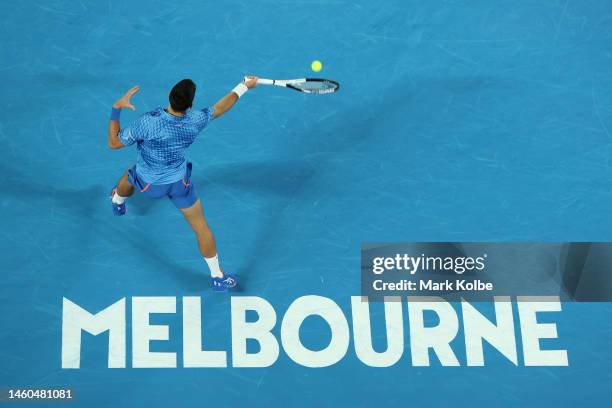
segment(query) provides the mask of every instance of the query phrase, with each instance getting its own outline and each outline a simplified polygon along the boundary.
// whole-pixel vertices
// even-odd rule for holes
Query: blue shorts
[[[128,170],[128,179],[131,184],[147,197],[156,199],[167,196],[177,208],[182,209],[188,208],[194,205],[198,198],[195,187],[191,181],[191,176],[192,164],[187,162],[187,169],[184,178],[174,183],[166,184],[152,184],[142,181],[138,176],[135,165]]]

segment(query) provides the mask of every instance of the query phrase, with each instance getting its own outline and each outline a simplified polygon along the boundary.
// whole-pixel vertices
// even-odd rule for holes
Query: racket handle
[[[274,84],[274,80],[268,79],[258,78],[257,83],[263,85],[272,85]]]

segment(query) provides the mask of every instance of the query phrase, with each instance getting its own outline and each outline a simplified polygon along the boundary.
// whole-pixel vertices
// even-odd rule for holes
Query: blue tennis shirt
[[[190,110],[183,116],[173,116],[160,107],[143,115],[127,127],[122,129],[119,134],[119,138],[123,145],[127,146],[137,143],[137,153],[136,172],[143,181],[153,184],[169,184],[181,180],[185,174],[186,166],[185,151],[195,140],[197,136],[213,119],[214,106],[200,110]]]

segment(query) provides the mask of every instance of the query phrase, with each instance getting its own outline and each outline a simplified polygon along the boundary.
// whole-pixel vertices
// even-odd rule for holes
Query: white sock
[[[224,276],[223,273],[220,268],[219,264],[218,255],[213,256],[215,257],[208,258],[204,257],[205,260],[208,265],[209,269],[210,269],[211,275],[214,278],[221,278]]]
[[[120,196],[117,192],[115,192],[112,198],[112,203],[121,205],[122,204],[123,204],[128,197],[124,197]]]

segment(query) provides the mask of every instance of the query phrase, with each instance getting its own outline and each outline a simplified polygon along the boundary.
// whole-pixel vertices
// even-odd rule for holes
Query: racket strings
[[[287,85],[307,93],[326,93],[335,92],[339,86],[336,82],[328,80],[308,80],[303,82],[293,83]]]

